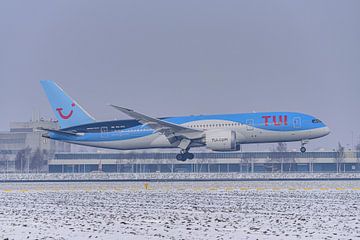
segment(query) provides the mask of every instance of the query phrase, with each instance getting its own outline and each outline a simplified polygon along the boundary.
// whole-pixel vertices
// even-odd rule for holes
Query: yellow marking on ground
[[[303,188],[303,190],[308,191],[312,190],[312,188]]]
[[[277,191],[282,189],[281,188],[272,188],[273,191]]]
[[[249,190],[249,188],[243,187],[241,187],[240,190],[245,191]]]
[[[324,188],[318,188],[322,191],[328,191],[329,189],[330,188],[326,188],[322,187]]]
[[[28,192],[28,190],[26,189],[20,189],[22,190],[18,190],[23,193]]]
[[[8,193],[12,192],[12,190],[6,189],[2,191],[4,191],[4,192]]]
[[[266,188],[259,187],[255,189],[258,191],[266,190],[264,189]]]
[[[209,188],[210,191],[214,191],[218,190],[218,188],[214,187]]]
[[[356,191],[360,190],[360,188],[352,188],[352,190],[356,190]]]
[[[225,191],[233,191],[235,189],[232,187],[227,187],[226,186]]]
[[[298,189],[295,188],[288,188],[289,191],[294,191]]]
[[[340,190],[346,190],[344,188],[338,187],[334,189],[342,191]]]

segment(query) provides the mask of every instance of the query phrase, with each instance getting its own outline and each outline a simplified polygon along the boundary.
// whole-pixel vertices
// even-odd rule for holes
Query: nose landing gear
[[[306,144],[310,141],[306,140],[302,140],[301,142],[301,146],[300,151],[303,153],[307,152],[306,151],[305,144]]]

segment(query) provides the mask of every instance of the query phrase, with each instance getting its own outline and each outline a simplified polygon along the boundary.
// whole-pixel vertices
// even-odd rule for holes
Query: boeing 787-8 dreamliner
[[[179,148],[180,152],[175,158],[180,161],[194,158],[194,154],[189,152],[190,148],[205,147],[214,151],[239,151],[241,144],[258,143],[285,142],[300,141],[301,145],[300,152],[306,152],[305,144],[311,139],[319,138],[329,134],[330,130],[322,121],[315,117],[305,114],[293,112],[268,112],[190,116],[157,118],[145,115],[136,111],[115,105],[110,106],[133,118],[129,120],[122,120],[98,122],[75,101],[70,97],[54,82],[46,80],[41,83],[60,126],[59,130],[41,128],[49,132],[42,136],[52,139],[76,144],[103,148],[123,150],[158,148]]]

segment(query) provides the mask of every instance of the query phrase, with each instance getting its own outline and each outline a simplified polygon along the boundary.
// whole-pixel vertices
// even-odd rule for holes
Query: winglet
[[[133,110],[118,106],[111,104],[107,104],[110,106],[122,112],[126,113],[131,112],[135,112]]]

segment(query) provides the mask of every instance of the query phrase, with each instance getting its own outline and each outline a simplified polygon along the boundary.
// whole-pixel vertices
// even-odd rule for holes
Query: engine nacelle
[[[207,148],[208,148],[214,151],[237,151],[241,148],[236,143],[236,134],[234,131],[228,130],[218,130],[214,131],[210,131],[206,132],[206,136],[205,139]]]

